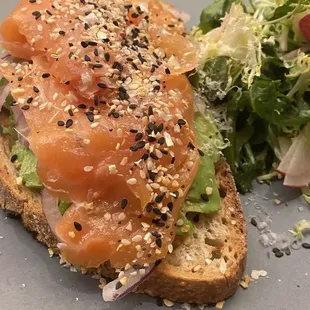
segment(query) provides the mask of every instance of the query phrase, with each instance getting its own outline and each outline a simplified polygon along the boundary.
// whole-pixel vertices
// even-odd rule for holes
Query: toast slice
[[[216,165],[216,178],[221,195],[221,211],[213,215],[200,215],[199,220],[196,224],[197,228],[193,236],[184,240],[176,239],[175,244],[175,249],[139,288],[137,292],[168,299],[173,301],[200,304],[215,303],[226,299],[235,293],[245,268],[247,247],[246,238],[246,225],[239,198],[230,169],[225,160],[221,159]],[[24,187],[17,185],[16,179],[17,175],[14,165],[11,163],[9,154],[10,146],[10,140],[0,136],[0,207],[16,215],[20,215],[25,228],[33,233],[37,240],[56,250],[57,241],[50,229],[45,217],[41,206],[40,195],[36,194]],[[114,278],[116,274],[109,264],[105,263],[98,269],[103,277]]]

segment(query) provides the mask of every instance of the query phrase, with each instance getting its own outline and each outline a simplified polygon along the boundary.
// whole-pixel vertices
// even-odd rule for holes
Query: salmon
[[[194,109],[193,91],[184,73],[196,68],[196,52],[194,46],[184,35],[184,24],[156,0],[131,1],[115,0],[102,1],[48,0],[33,1],[23,0],[1,25],[2,45],[9,53],[21,61],[1,60],[0,71],[10,83],[14,104],[22,110],[30,130],[29,143],[38,161],[37,171],[45,187],[51,194],[59,199],[73,203],[56,225],[56,231],[62,256],[72,264],[87,267],[96,267],[109,260],[114,267],[121,268],[128,264],[151,264],[165,257],[174,239],[176,223],[183,200],[197,172],[199,157],[193,125]]]

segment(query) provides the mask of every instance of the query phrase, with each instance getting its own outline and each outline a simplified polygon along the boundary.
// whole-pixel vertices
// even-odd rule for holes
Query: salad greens
[[[200,66],[195,76],[191,78],[192,83],[198,90],[213,115],[223,136],[230,141],[230,145],[223,151],[232,169],[239,191],[245,192],[251,189],[253,179],[260,176],[263,181],[275,175],[274,171],[282,160],[281,171],[285,176],[284,184],[292,186],[307,186],[310,179],[310,175],[303,175],[303,184],[296,184],[301,169],[293,169],[296,165],[294,159],[305,157],[303,162],[298,163],[301,167],[309,165],[307,155],[308,150],[301,150],[302,144],[293,152],[289,152],[294,140],[303,133],[303,129],[310,120],[310,30],[310,0],[252,0],[248,7],[244,1],[218,0],[202,11],[200,25],[194,28],[191,35],[198,45]],[[288,165],[287,153],[294,155]],[[305,138],[310,140],[310,134]]]
[[[23,145],[19,141],[15,141],[17,142],[13,145],[11,152],[13,158],[13,156],[16,158],[15,163],[19,164],[18,172],[20,177],[22,178],[23,184],[27,187],[34,189],[42,189],[43,185],[37,173],[36,168],[37,164],[37,160],[35,156],[31,150]]]

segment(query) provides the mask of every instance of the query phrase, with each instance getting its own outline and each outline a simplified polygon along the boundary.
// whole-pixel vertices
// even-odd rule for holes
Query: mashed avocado
[[[23,184],[27,187],[33,189],[42,189],[43,185],[39,178],[39,177],[36,171],[37,160],[35,156],[31,150],[23,145],[18,141],[16,141],[11,150],[12,160],[18,169],[19,175],[22,179]]]
[[[185,199],[182,210],[179,215],[179,221],[181,220],[182,225],[177,229],[177,234],[188,234],[193,232],[194,230],[193,224],[186,218],[186,213],[192,212],[203,213],[210,213],[217,212],[220,208],[220,197],[215,178],[215,169],[214,164],[220,159],[219,149],[223,144],[222,138],[210,116],[197,112],[195,113],[195,130],[199,146],[200,153],[201,153],[199,170]]]

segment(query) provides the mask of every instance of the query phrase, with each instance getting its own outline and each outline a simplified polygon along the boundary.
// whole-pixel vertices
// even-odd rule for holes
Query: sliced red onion
[[[55,231],[56,223],[60,220],[62,216],[60,211],[58,207],[58,199],[50,195],[46,189],[43,189],[41,193],[42,207],[47,220],[50,227],[53,233],[56,235]]]
[[[4,87],[0,89],[0,112],[3,106],[6,101],[7,98],[10,93],[10,87],[11,86],[8,85],[4,86]]]
[[[305,187],[309,185],[310,179],[310,165],[309,161],[310,155],[310,123],[308,123],[298,137],[294,139],[291,146],[283,158],[277,170],[279,172],[285,175],[284,182],[284,186],[297,187]]]
[[[122,279],[117,279],[109,283],[103,288],[102,295],[104,301],[107,302],[115,301],[124,297],[134,290],[138,286],[146,280],[149,276],[155,269],[155,264],[147,268],[138,270],[131,268],[124,272],[123,278],[127,278],[127,285],[122,285],[120,281]]]
[[[29,147],[29,144],[28,137],[30,133],[30,129],[27,123],[24,115],[20,108],[18,106],[14,106],[10,108],[12,110],[15,122],[15,129],[18,134],[19,139],[20,143],[27,147]]]

